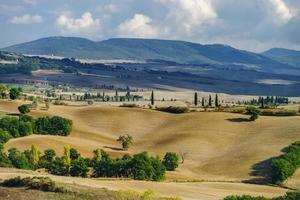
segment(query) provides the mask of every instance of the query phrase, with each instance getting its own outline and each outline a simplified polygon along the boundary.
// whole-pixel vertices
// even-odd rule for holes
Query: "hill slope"
[[[149,39],[130,39],[122,38],[105,40],[105,41],[96,42],[81,38],[69,37],[50,37],[33,41],[4,48],[3,50],[26,54],[43,55],[55,55],[69,57],[96,59],[128,59],[139,60],[158,59],[177,62],[179,63],[198,64],[231,65],[242,65],[251,68],[255,68],[270,71],[274,68],[289,68],[290,66],[280,63],[262,55],[246,51],[236,49],[229,46],[216,44],[212,45],[203,45],[195,43],[180,41]]]
[[[249,117],[240,114],[224,113],[200,113],[196,112],[178,115],[149,110],[99,106],[93,105],[84,107],[62,106],[51,106],[50,111],[32,111],[33,116],[58,115],[72,119],[74,123],[74,130],[69,137],[47,136],[38,135],[10,140],[5,148],[16,147],[23,149],[28,148],[34,143],[41,149],[54,148],[62,153],[64,144],[69,144],[77,149],[85,156],[91,156],[94,149],[101,148],[115,155],[126,153],[115,149],[121,146],[116,141],[119,135],[128,134],[133,135],[135,142],[129,153],[145,151],[162,156],[168,151],[187,153],[186,160],[177,171],[168,174],[168,179],[188,179],[230,181],[241,181],[261,177],[251,176],[253,166],[281,153],[281,149],[298,140],[300,136],[300,117],[261,117],[257,122],[239,122],[239,119]],[[0,102],[0,111],[16,112],[18,104],[11,102]]]
[[[291,50],[287,49],[279,48],[274,48],[272,49],[271,49],[262,53],[264,55],[271,58],[272,59],[276,60],[279,62],[285,63],[296,67],[300,67],[300,51]]]

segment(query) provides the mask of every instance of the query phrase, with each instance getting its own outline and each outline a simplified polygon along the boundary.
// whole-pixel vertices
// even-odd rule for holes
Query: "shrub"
[[[5,180],[1,185],[5,187],[26,187],[29,189],[40,190],[46,192],[66,192],[66,190],[61,187],[57,187],[54,181],[53,181],[48,177],[30,177],[22,178],[18,176],[18,177],[13,178]]]
[[[299,141],[292,144],[284,149],[285,154],[278,158],[273,160],[271,164],[271,168],[272,180],[275,182],[281,182],[286,180],[294,174],[296,170],[300,165],[300,143]]]
[[[26,114],[30,112],[29,106],[24,104],[24,105],[19,106],[18,109],[21,114]]]
[[[75,160],[79,158],[80,157],[80,153],[74,148],[70,148],[70,156],[71,160]]]
[[[291,110],[263,110],[261,114],[265,116],[296,116],[298,115],[297,111]]]
[[[10,99],[14,100],[19,98],[19,97],[21,93],[21,89],[19,88],[11,88],[9,92]]]
[[[13,166],[20,169],[31,169],[31,166],[28,159],[25,154],[25,153],[20,152],[20,151],[15,148],[12,148],[8,150],[9,154],[8,153],[8,157]]]
[[[0,143],[4,144],[9,141],[9,139],[13,138],[12,137],[8,132],[1,129],[0,130]]]
[[[287,192],[286,195],[285,195],[281,197],[275,198],[272,200],[299,200],[300,198],[300,191],[295,191],[297,192]]]
[[[172,113],[177,114],[185,113],[189,112],[189,108],[187,107],[178,107],[171,106],[167,107],[161,107],[156,109],[156,110],[164,112]]]
[[[62,158],[60,158],[56,157],[55,160],[50,163],[49,164],[46,169],[52,174],[61,176],[65,176],[69,175],[68,169],[66,167]]]
[[[226,200],[267,200],[266,198],[262,197],[254,197],[247,195],[240,196],[236,196],[232,195],[233,196],[228,196],[223,199]]]
[[[166,155],[165,155],[162,163],[163,163],[167,170],[172,171],[173,171],[178,167],[179,163],[179,157],[176,153],[168,152],[167,151]]]
[[[58,116],[53,116],[55,117],[46,117],[38,118],[35,123],[35,133],[40,134],[41,134],[60,135],[65,136],[69,135],[72,129],[72,121]]]
[[[31,122],[29,122],[19,121],[19,136],[22,137],[27,136],[33,134],[33,127]]]
[[[122,103],[124,104],[120,105],[120,107],[124,107],[133,108],[138,108],[139,106],[139,105],[132,103]]]
[[[87,175],[88,170],[89,172],[88,166],[88,162],[87,164],[86,160],[81,157],[73,161],[72,162],[70,170],[70,175],[73,176],[77,176],[86,177]]]

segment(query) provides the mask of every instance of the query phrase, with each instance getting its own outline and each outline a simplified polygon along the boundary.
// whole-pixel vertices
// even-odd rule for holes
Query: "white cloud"
[[[43,22],[43,20],[42,16],[38,15],[34,15],[26,14],[22,16],[17,16],[13,17],[10,21],[10,23],[17,24],[28,24],[39,23]]]
[[[157,37],[158,33],[158,31],[157,27],[156,27],[151,24],[152,20],[151,18],[142,14],[135,14],[134,17],[123,22],[123,23],[118,26],[118,30],[119,36],[126,37],[131,37],[146,38],[150,38]]]
[[[166,25],[171,25],[175,32],[179,32],[185,35],[189,35],[189,36],[194,34],[198,32],[200,27],[213,24],[216,18],[217,18],[217,14],[215,10],[212,5],[210,0],[156,0],[156,2],[162,3],[169,11],[167,16],[167,20]]]
[[[68,14],[62,14],[56,19],[56,23],[62,33],[71,34],[78,34],[83,33],[81,34],[88,35],[93,34],[98,30],[101,28],[101,23],[100,19],[94,19],[91,13],[90,12],[86,12],[79,18],[74,18],[72,17]]]
[[[275,11],[276,15],[280,19],[282,23],[286,23],[291,19],[294,17],[294,16],[291,10],[285,3],[283,0],[269,0]]]

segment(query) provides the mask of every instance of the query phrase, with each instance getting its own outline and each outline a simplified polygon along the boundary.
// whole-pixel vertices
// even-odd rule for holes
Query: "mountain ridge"
[[[240,50],[227,45],[219,44],[200,44],[191,42],[176,40],[150,39],[126,38],[113,38],[101,41],[93,41],[88,39],[77,37],[69,37],[55,36],[53,37],[48,37],[3,48],[2,50],[25,54],[40,55],[53,55],[67,57],[72,57],[84,59],[114,59],[137,60],[154,60],[152,59],[171,61],[184,64],[192,64],[201,65],[205,64],[229,66],[243,66],[249,68],[253,68],[257,70],[268,71],[273,71],[279,69],[288,69],[296,66],[288,63],[284,64],[277,60],[273,59],[269,56],[244,50]]]

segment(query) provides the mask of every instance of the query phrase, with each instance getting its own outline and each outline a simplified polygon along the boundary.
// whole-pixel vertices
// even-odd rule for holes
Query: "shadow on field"
[[[9,116],[20,116],[20,113],[8,113],[10,114],[6,114]]]
[[[247,180],[242,181],[245,183],[260,184],[270,184],[272,183],[271,170],[271,161],[277,157],[273,157],[266,160],[260,162],[253,165],[251,169],[250,175],[254,177],[254,178]]]
[[[124,151],[124,149],[122,148],[117,147],[103,146],[105,148],[117,151]]]
[[[227,121],[239,123],[246,122],[250,122],[252,121],[247,118],[231,118],[226,120],[229,120]]]

